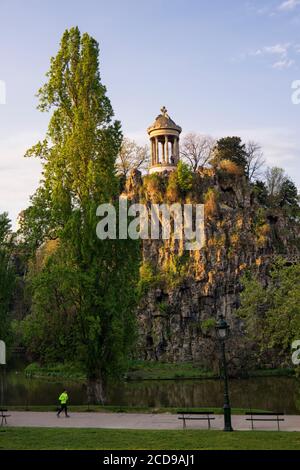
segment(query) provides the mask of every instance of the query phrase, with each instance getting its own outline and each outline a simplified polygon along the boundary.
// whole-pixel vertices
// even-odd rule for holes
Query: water
[[[175,381],[146,381],[121,383],[110,386],[107,393],[107,405],[145,407],[221,407],[223,402],[223,384],[218,380],[177,380]],[[248,379],[230,380],[230,395],[232,407],[249,409],[249,407],[273,411],[281,411],[288,414],[300,414],[300,382],[294,378],[288,377],[261,377]],[[58,380],[49,380],[33,378],[26,378],[22,373],[10,372],[7,376],[5,395],[5,404],[10,405],[55,405],[59,394],[66,388],[69,393],[71,405],[81,405],[87,403],[86,392],[86,386],[82,383]]]

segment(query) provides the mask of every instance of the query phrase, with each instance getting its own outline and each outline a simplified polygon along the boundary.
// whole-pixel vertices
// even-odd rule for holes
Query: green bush
[[[186,193],[192,189],[193,183],[193,174],[191,170],[187,164],[181,161],[178,163],[177,170],[177,177],[178,185],[182,193]]]

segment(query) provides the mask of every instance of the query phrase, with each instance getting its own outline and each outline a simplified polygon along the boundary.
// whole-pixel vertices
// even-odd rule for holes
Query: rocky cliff
[[[176,173],[147,176],[142,178],[139,172],[133,172],[127,181],[126,192],[129,199],[149,204],[166,202],[201,203],[205,204],[205,226],[206,242],[203,249],[196,251],[185,251],[182,242],[171,238],[167,240],[144,240],[142,245],[143,255],[143,263],[141,267],[141,298],[137,312],[139,331],[139,353],[141,358],[149,360],[176,361],[195,361],[205,368],[217,370],[218,362],[217,344],[214,334],[214,322],[219,314],[224,314],[231,327],[231,337],[228,343],[228,350],[231,371],[236,371],[253,366],[252,346],[246,341],[243,332],[243,325],[235,313],[239,303],[239,295],[241,291],[241,277],[250,266],[258,272],[263,282],[268,283],[268,265],[274,256],[281,254],[290,262],[299,258],[299,227],[279,209],[270,209],[257,199],[253,186],[243,176],[225,171],[217,171],[210,169],[201,169],[194,175],[189,188],[181,189]]]

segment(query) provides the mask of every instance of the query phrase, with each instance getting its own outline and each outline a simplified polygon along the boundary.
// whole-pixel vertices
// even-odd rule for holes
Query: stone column
[[[159,138],[155,137],[155,156],[156,156],[155,160],[155,164],[158,164],[159,162],[159,146],[158,139]]]
[[[161,142],[162,148],[162,162],[164,165],[165,161],[165,142]]]
[[[169,147],[168,136],[165,136],[165,140],[166,154],[166,163],[169,164]]]
[[[177,163],[178,161],[178,139],[176,138],[174,138],[174,162]]]
[[[150,140],[151,159],[151,166],[155,165],[154,164],[154,142],[152,137]]]
[[[174,162],[175,159],[175,139],[174,136],[171,144],[171,155]]]

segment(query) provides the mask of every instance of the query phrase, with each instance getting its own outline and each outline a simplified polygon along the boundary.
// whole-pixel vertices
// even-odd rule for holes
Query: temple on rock
[[[180,156],[179,145],[179,138],[182,131],[181,127],[176,124],[169,116],[165,107],[161,108],[161,114],[158,115],[154,123],[148,128],[148,132],[150,139],[151,158],[149,172],[150,174],[160,172],[169,171],[173,171],[176,167],[179,161]]]

